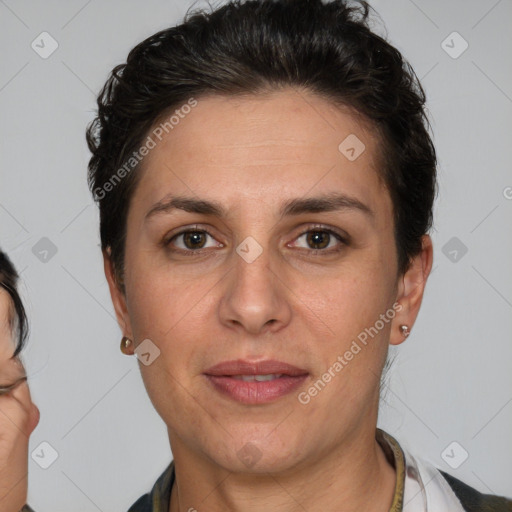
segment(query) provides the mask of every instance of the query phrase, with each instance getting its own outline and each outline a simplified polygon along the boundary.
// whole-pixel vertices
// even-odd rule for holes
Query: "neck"
[[[396,479],[395,469],[388,461],[381,447],[375,439],[375,426],[365,430],[359,429],[348,436],[334,449],[314,460],[305,460],[285,473],[246,474],[230,472],[191,451],[170,435],[175,464],[175,481],[171,495],[169,512],[201,512],[205,510],[212,512],[254,512],[264,510],[279,512],[303,512],[307,510],[334,510],[342,512],[353,512],[364,510],[371,512],[389,512],[394,494]]]

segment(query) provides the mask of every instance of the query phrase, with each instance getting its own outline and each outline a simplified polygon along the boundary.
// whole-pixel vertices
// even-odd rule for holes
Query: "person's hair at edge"
[[[10,297],[9,322],[11,330],[17,336],[16,348],[13,354],[12,358],[16,357],[20,353],[24,346],[28,333],[28,323],[23,303],[17,289],[17,285],[19,277],[13,264],[6,254],[0,250],[0,288],[6,290]]]
[[[324,3],[320,0],[283,0],[243,1],[235,0],[211,12],[197,11],[187,15],[183,24],[163,30],[146,39],[131,50],[125,63],[114,68],[98,97],[98,115],[87,128],[87,142],[92,154],[88,168],[88,186],[99,204],[101,248],[110,252],[118,284],[123,292],[123,267],[127,212],[138,180],[137,166],[105,192],[103,188],[141,145],[154,125],[167,114],[190,99],[208,95],[230,96],[266,93],[288,87],[311,91],[335,104],[353,110],[380,135],[380,177],[388,189],[393,205],[395,241],[398,253],[398,274],[405,273],[412,258],[421,252],[423,235],[432,228],[433,204],[436,193],[436,154],[425,109],[426,95],[413,70],[398,51],[381,37],[370,30],[370,6],[364,1],[354,3],[340,0]]]

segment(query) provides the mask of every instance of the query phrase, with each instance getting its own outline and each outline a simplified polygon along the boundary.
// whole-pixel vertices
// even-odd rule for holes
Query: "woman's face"
[[[135,347],[147,338],[141,372],[151,400],[168,427],[172,448],[196,453],[232,471],[280,471],[323,456],[364,428],[374,432],[379,394],[379,382],[389,343],[402,342],[398,324],[414,322],[430,263],[414,265],[408,274],[398,277],[391,199],[377,174],[377,139],[354,117],[313,94],[289,89],[266,96],[231,98],[214,96],[197,99],[197,105],[164,135],[143,161],[143,172],[128,209],[125,261],[125,297],[114,286],[108,258],[106,270],[123,334],[135,340]],[[275,360],[300,368],[304,377],[284,377],[283,388],[293,381],[292,389],[279,396],[277,382],[246,383],[232,377],[213,378],[206,375],[215,364],[234,360],[250,361]],[[221,213],[189,206],[172,207],[171,200],[176,197],[216,204]],[[219,391],[214,381],[235,389],[235,396]],[[321,201],[338,195],[332,208]]]

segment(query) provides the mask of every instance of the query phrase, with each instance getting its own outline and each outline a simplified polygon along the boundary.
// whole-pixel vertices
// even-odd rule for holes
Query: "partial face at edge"
[[[4,288],[0,288],[0,380],[0,385],[9,385],[23,374],[23,369],[18,359],[11,359],[16,347],[13,330],[11,323],[12,314],[14,314],[13,309],[12,300],[9,294]]]

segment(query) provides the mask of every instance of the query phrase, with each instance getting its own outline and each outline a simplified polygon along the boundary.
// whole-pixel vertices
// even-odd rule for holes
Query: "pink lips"
[[[205,375],[216,390],[223,394],[228,396],[236,401],[246,404],[262,404],[271,402],[294,391],[306,380],[309,375],[307,371],[284,362],[269,360],[257,362],[251,362],[239,359],[220,363],[205,371]],[[273,375],[277,377],[271,380],[255,381],[249,381],[241,380],[241,376],[255,376],[258,375]]]

